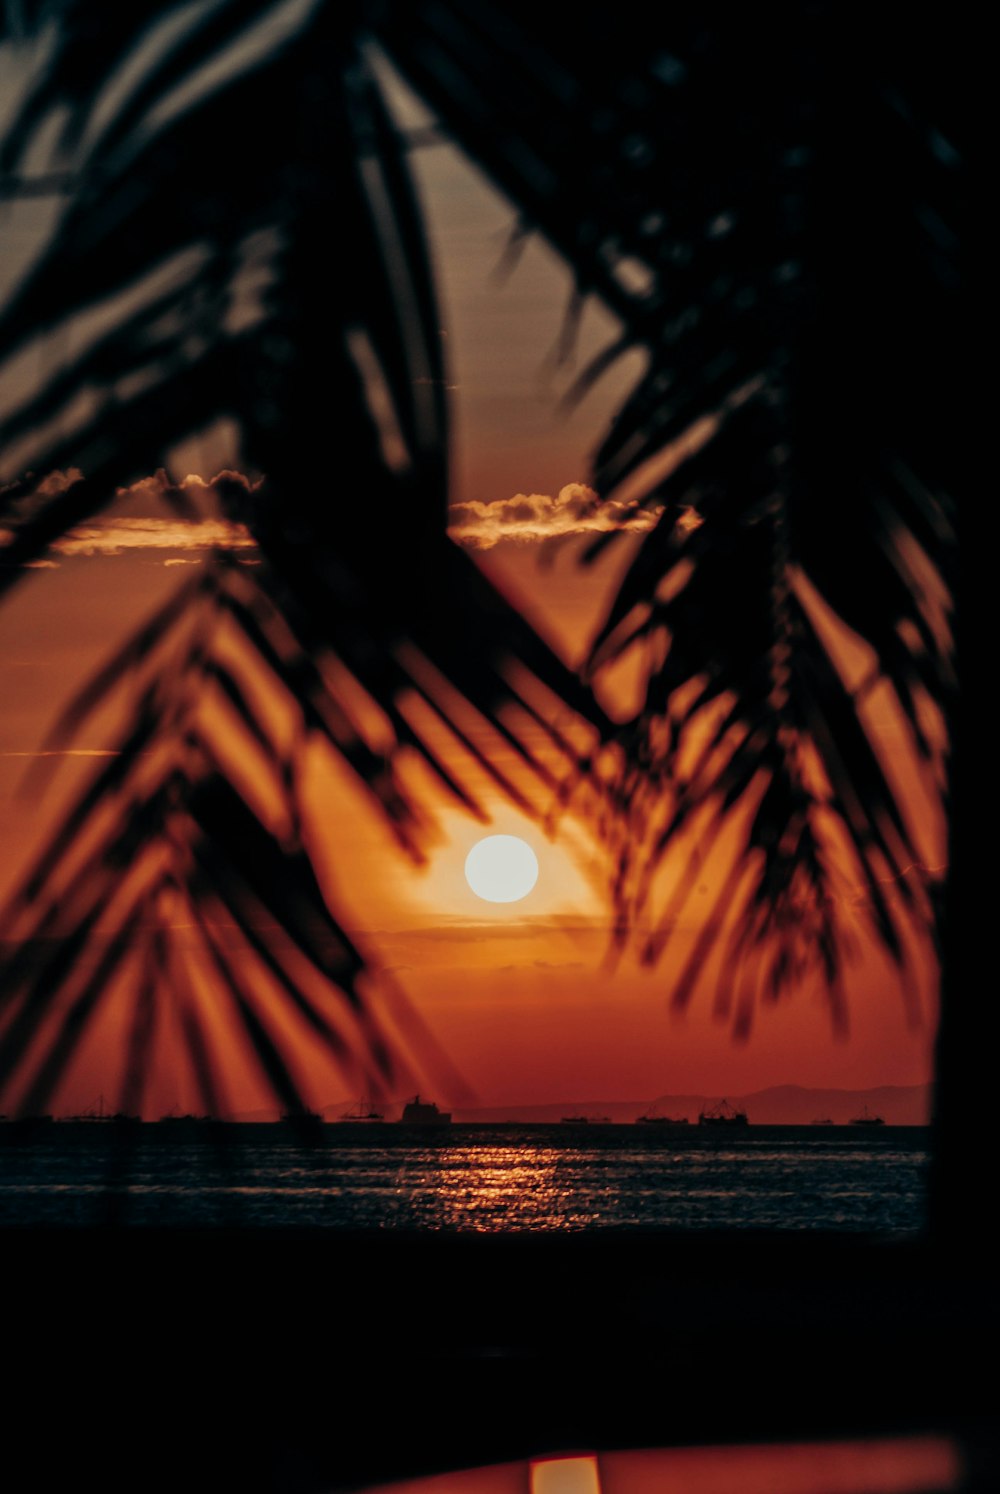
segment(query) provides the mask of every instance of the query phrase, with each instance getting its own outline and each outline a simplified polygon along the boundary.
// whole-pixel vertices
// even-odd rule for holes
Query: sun
[[[538,860],[532,848],[521,838],[510,835],[492,835],[481,840],[472,847],[465,861],[465,876],[470,888],[480,899],[500,903],[513,902],[524,898],[535,886],[539,873]]]

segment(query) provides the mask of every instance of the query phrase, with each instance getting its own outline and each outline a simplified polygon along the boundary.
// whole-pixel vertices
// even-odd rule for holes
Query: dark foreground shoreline
[[[25,1309],[6,1338],[8,1452],[23,1437],[37,1488],[69,1487],[80,1465],[98,1473],[101,1491],[238,1489],[245,1494],[343,1494],[382,1480],[569,1451],[937,1434],[958,1440],[967,1469],[962,1494],[996,1489],[995,1390],[967,1349],[970,1324],[989,1343],[1000,1326],[992,1240],[974,1237],[945,1249],[931,1239],[769,1232],[492,1234],[159,1228],[15,1229],[1,1232],[8,1297]],[[918,1127],[749,1127],[739,1132],[690,1127],[499,1125],[429,1128],[337,1124],[317,1128],[316,1149],[379,1146],[460,1147],[470,1141],[585,1145],[598,1149],[751,1151],[774,1140],[838,1148],[925,1147],[931,1133]],[[93,1147],[158,1144],[157,1122],[135,1127],[54,1122],[27,1149],[42,1158],[57,1142],[81,1157]],[[293,1149],[303,1137],[282,1124],[236,1124],[209,1128],[242,1154],[246,1144]],[[27,1432],[40,1405],[56,1430],[42,1440]]]
[[[969,1472],[963,1492],[995,1489],[995,1389],[966,1347],[970,1323],[990,1342],[999,1324],[992,1258],[974,1248],[959,1260],[929,1243],[710,1234],[697,1238],[482,1238],[163,1231],[139,1236],[101,1230],[90,1234],[31,1232],[5,1241],[8,1292],[31,1310],[6,1335],[8,1450],[23,1436],[37,1489],[54,1488],[82,1465],[99,1470],[101,1490],[171,1489],[333,1494],[391,1478],[565,1451],[935,1433],[960,1439]],[[54,1433],[42,1439],[27,1430],[41,1405]]]

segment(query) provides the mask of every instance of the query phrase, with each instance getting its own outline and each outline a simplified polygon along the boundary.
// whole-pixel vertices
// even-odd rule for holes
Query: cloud
[[[255,543],[244,525],[218,519],[181,520],[150,518],[109,518],[94,520],[86,525],[71,529],[50,547],[54,552],[68,556],[118,555],[129,550],[194,550],[255,548]]]
[[[594,968],[582,961],[574,960],[555,962],[539,959],[519,963],[509,963],[495,967],[495,973],[499,974],[508,973],[517,973],[522,974],[532,969],[543,971],[553,971],[557,972],[583,970]]]
[[[48,750],[22,750],[0,751],[0,758],[43,758],[66,757],[99,758],[116,757],[121,755],[119,749],[93,749],[78,748],[74,749]]]
[[[53,471],[38,483],[34,493],[41,497],[56,496],[64,492],[81,480],[83,475],[79,468],[72,467],[64,471]]]
[[[235,469],[222,469],[208,480],[197,474],[189,474],[179,482],[173,482],[162,468],[151,476],[140,479],[127,487],[117,489],[117,499],[148,499],[154,502],[166,501],[172,505],[187,500],[196,500],[207,495],[224,496],[234,488],[245,494],[255,493],[262,485],[263,479],[252,479]]]
[[[236,471],[224,470],[207,480],[192,473],[176,484],[162,470],[116,492],[116,505],[133,510],[128,516],[112,512],[71,528],[49,546],[49,556],[114,556],[130,551],[203,551],[215,549],[255,551],[257,545],[245,525],[225,518],[202,516],[207,499],[217,505],[237,489],[242,497],[254,493],[261,484]],[[59,495],[81,479],[78,469],[52,473],[33,486],[28,503],[33,511],[39,500]],[[136,505],[173,509],[171,517],[134,515]],[[17,529],[1,528],[0,550],[13,541]],[[60,562],[49,558],[26,562],[31,568],[53,568]],[[177,558],[163,561],[167,565],[199,562]]]
[[[490,549],[502,540],[523,544],[536,543],[557,537],[624,530],[644,533],[654,528],[661,510],[658,506],[644,509],[614,501],[601,501],[595,491],[585,484],[574,482],[564,486],[557,495],[522,494],[488,503],[471,501],[452,506],[449,533],[458,543],[473,549]]]

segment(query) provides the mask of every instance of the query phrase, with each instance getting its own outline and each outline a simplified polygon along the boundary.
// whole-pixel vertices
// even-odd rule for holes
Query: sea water
[[[886,1127],[870,1133],[847,1127],[751,1127],[737,1135],[692,1127],[664,1134],[628,1126],[454,1126],[426,1133],[398,1126],[326,1125],[316,1138],[301,1137],[282,1125],[221,1127],[218,1135],[183,1139],[166,1136],[154,1124],[127,1130],[54,1123],[32,1136],[0,1135],[0,1227],[94,1226],[267,1228],[300,1227],[355,1231],[489,1232],[738,1230],[863,1232],[891,1236],[917,1234],[925,1223],[929,1135],[923,1128]]]

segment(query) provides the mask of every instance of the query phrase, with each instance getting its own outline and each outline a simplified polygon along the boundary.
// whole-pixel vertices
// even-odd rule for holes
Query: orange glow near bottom
[[[601,1494],[601,1487],[596,1456],[549,1459],[533,1462],[531,1466],[531,1494]]]
[[[905,1438],[819,1443],[635,1451],[600,1456],[601,1494],[732,1494],[735,1489],[741,1494],[941,1494],[959,1488],[963,1464],[956,1443],[944,1437]]]
[[[439,1475],[373,1487],[369,1494],[525,1494],[526,1488],[532,1494],[735,1494],[857,1494],[947,1494],[960,1488],[964,1463],[957,1443],[943,1435],[815,1443],[657,1449],[545,1458]]]

